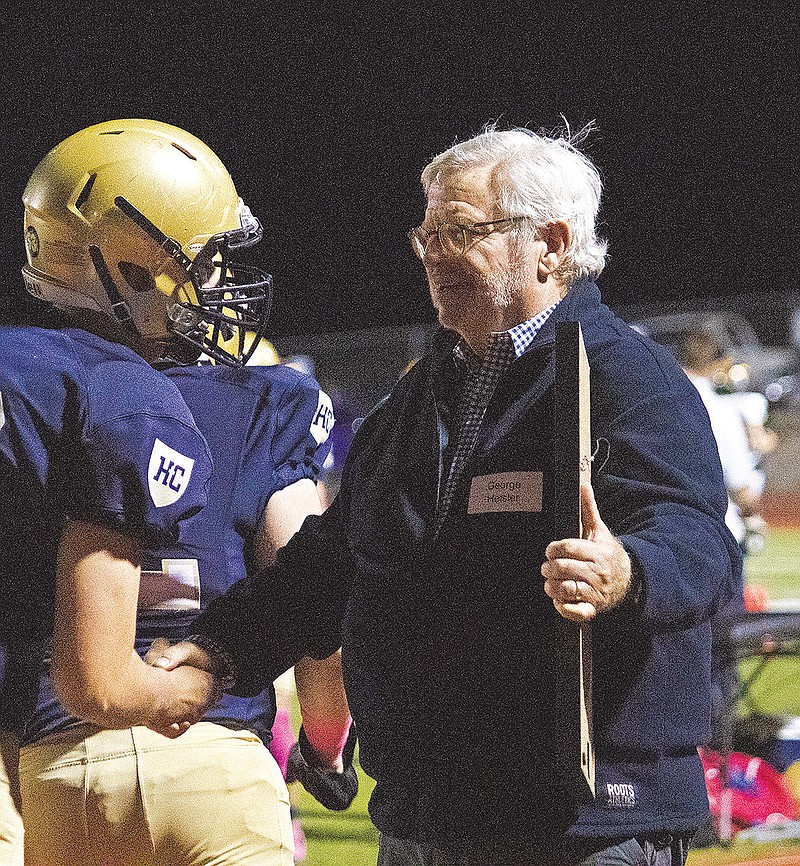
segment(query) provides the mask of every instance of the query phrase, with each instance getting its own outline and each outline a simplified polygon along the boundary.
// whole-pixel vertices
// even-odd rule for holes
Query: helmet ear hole
[[[118,265],[119,270],[130,287],[139,292],[144,292],[156,289],[156,285],[152,274],[144,268],[134,263],[122,261]]]

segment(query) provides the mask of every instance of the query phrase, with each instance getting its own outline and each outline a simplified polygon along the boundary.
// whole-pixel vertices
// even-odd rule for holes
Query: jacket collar
[[[541,328],[529,349],[512,365],[507,381],[521,383],[510,388],[517,394],[507,412],[490,427],[480,429],[474,453],[481,453],[501,440],[520,419],[523,407],[535,404],[554,380],[554,357],[550,354],[555,342],[556,325],[561,322],[580,321],[586,343],[590,342],[599,325],[598,314],[602,308],[599,288],[591,279],[581,279],[574,284]],[[447,425],[450,420],[452,395],[459,392],[462,375],[453,359],[453,349],[460,337],[453,331],[441,329],[432,337],[432,387],[440,416]],[[523,387],[522,383],[527,383],[534,369],[538,371],[529,387]]]
[[[532,348],[554,342],[555,338],[556,325],[563,322],[577,321],[581,322],[584,338],[597,328],[596,315],[601,306],[601,297],[599,288],[594,281],[588,278],[584,278],[577,281],[568,291],[553,313],[542,327]]]

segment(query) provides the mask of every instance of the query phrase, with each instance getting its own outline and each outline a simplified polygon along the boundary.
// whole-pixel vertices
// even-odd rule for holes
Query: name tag
[[[471,483],[467,514],[474,514],[500,512],[542,512],[543,472],[520,471],[494,474],[474,477]]]

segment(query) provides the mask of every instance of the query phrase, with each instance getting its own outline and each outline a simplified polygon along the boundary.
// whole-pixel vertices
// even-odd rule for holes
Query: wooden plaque
[[[580,325],[577,321],[556,325],[554,430],[555,438],[554,539],[583,537],[580,509],[580,480],[591,481],[590,401],[590,373]],[[557,649],[556,721],[561,737],[557,737],[558,762],[567,790],[582,801],[595,796],[595,765],[592,724],[592,657],[591,624],[577,624],[558,616],[557,628],[559,645]]]

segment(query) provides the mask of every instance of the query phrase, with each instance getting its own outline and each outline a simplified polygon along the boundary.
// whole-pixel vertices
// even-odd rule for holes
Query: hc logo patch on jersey
[[[150,458],[148,472],[148,481],[150,495],[156,507],[162,507],[173,504],[182,496],[188,486],[195,461],[176,451],[165,444],[160,439],[156,438]]]
[[[332,404],[330,399],[324,391],[319,390],[318,406],[310,426],[310,433],[314,438],[318,446],[326,441],[334,424],[334,414]]]

